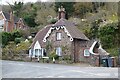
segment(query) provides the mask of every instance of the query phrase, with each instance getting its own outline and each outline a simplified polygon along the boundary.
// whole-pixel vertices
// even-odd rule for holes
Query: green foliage
[[[69,60],[67,61],[71,60],[71,59],[70,55],[64,55],[63,60]]]
[[[74,7],[72,6],[76,3],[72,2],[66,2],[68,3],[64,2],[55,2],[55,11],[58,12],[58,7],[59,9],[62,5],[64,7],[69,17],[72,16],[72,15],[74,11]],[[66,16],[66,18],[67,18],[67,17]]]
[[[2,32],[2,46],[4,46],[8,44],[8,43],[11,39],[11,33],[7,32]]]
[[[94,39],[98,37],[98,30],[99,26],[97,22],[98,21],[96,21],[92,23],[92,27],[90,31],[91,31],[92,36],[90,36]]]
[[[26,29],[24,30],[19,30],[19,32],[22,36],[22,37],[26,39],[26,37],[27,39],[29,35],[30,37],[30,29]]]
[[[17,38],[21,38],[22,36],[20,32],[18,31],[12,31],[14,32],[9,33],[11,32],[2,32],[2,45],[3,47],[9,43],[10,41],[14,41],[16,37]]]
[[[13,31],[11,34],[12,36],[12,40],[15,40],[15,38],[19,38],[23,36],[22,35],[18,29],[17,31]]]
[[[52,43],[49,41],[47,41],[47,43],[46,48],[48,54],[52,49]]]
[[[97,9],[98,8],[106,5],[105,4],[104,2],[92,2],[92,9],[93,7],[92,12],[98,12]]]
[[[8,3],[11,9],[17,17],[21,17],[23,8],[24,3],[22,2],[18,2],[17,4],[16,0],[13,5],[9,3]]]
[[[49,20],[48,19],[48,23],[53,24],[57,22],[58,20],[54,18],[53,18]]]
[[[17,44],[21,42],[21,38],[15,38],[15,43]]]
[[[52,60],[54,56],[55,61],[56,60],[60,59],[59,58],[59,57],[55,52],[54,50],[50,53],[49,58]]]
[[[118,48],[117,47],[113,47],[109,49],[106,49],[107,52],[110,53],[111,56],[118,56]]]
[[[40,6],[41,4],[40,9],[37,10],[37,15],[35,21],[36,23],[40,25],[44,25],[44,26],[48,24],[49,20],[54,18],[55,16],[56,18],[56,13],[54,9],[54,6],[52,5],[47,5],[47,2],[46,4],[42,3],[44,4],[40,3],[42,4],[39,3]],[[48,21],[48,22],[47,23],[47,21]]]
[[[77,2],[79,3],[75,3],[74,6],[75,12],[74,10],[74,15],[79,16],[77,17],[83,18],[87,12],[91,12],[92,8],[92,3],[90,2]]]
[[[25,42],[23,41],[17,45],[16,50],[19,51],[24,50],[28,50],[30,46],[31,43],[29,42]]]
[[[117,35],[118,34],[117,31],[118,33],[117,29],[118,31],[117,27],[117,23],[111,23],[113,24],[108,24],[103,27],[100,28],[99,32],[99,36],[102,44],[104,48],[111,48],[115,46],[117,46],[117,42],[116,41],[118,40]]]
[[[102,21],[103,20],[99,19],[94,21],[91,23],[91,29],[89,31],[91,31],[87,34],[90,34],[89,38],[92,39],[94,39],[99,38],[98,33],[99,35],[99,30],[100,24]],[[86,32],[88,32],[88,31],[87,29]]]
[[[2,59],[8,59],[13,60],[17,57],[23,54],[27,54],[27,52],[31,43],[27,42],[22,42],[16,45],[14,42],[8,42],[10,43],[3,48],[2,49]]]
[[[17,17],[21,17],[23,5],[25,3],[21,2],[18,2],[17,4],[16,0],[13,6],[13,9],[14,13]]]
[[[25,15],[24,18],[24,19],[26,23],[29,27],[34,27],[38,24],[35,23],[35,16],[28,14],[29,15]]]

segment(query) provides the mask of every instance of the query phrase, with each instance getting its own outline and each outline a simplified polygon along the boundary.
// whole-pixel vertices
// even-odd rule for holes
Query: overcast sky
[[[12,4],[16,1],[19,2],[20,1],[25,3],[30,2],[42,1],[43,2],[48,1],[46,0],[0,0],[1,2],[1,3],[6,5],[8,1],[11,5]]]
[[[55,0],[0,0],[0,5],[1,3],[6,5],[8,1],[11,5],[12,4],[16,1],[18,2],[21,1],[25,3],[30,2],[34,2],[39,1],[46,2],[48,1],[52,2],[50,1],[54,2]],[[74,0],[77,2],[92,2],[90,1],[99,2],[99,1],[102,2],[116,2],[120,1],[120,0]],[[68,1],[70,0],[58,0],[59,1],[60,1],[64,2],[65,1],[65,2]]]

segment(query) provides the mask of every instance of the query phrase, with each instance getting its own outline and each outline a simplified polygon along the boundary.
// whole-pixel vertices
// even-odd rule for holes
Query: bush
[[[55,61],[56,60],[60,59],[59,58],[59,56],[54,52],[56,51],[52,51],[49,56],[49,58],[52,60],[54,56]]]
[[[63,58],[63,60],[71,60],[71,57],[69,55],[65,55]]]
[[[7,59],[14,60],[16,57],[17,59],[20,58],[21,60],[21,55],[26,54],[27,54],[28,48],[29,50],[30,43],[28,42],[22,42],[16,45],[14,42],[8,42],[10,43],[3,48],[2,49],[2,59]]]
[[[119,55],[118,48],[109,48],[111,49],[106,49],[108,53],[110,53],[111,56],[118,56]]]
[[[107,48],[105,49],[111,48],[115,48],[113,47],[117,46],[117,42],[115,41],[118,41],[117,34],[118,34],[117,31],[117,23],[111,23],[113,24],[108,24],[103,27],[100,28],[99,33],[99,37],[103,46],[103,48]]]
[[[17,44],[21,42],[21,38],[15,38],[15,43]]]
[[[7,32],[2,32],[2,46],[4,46],[8,44],[8,42],[12,40],[11,37],[12,36],[11,33]]]
[[[21,31],[12,31],[14,32],[9,33],[11,32],[2,32],[2,46],[5,47],[10,41],[14,41],[18,42],[20,41],[16,38],[21,38],[22,36],[20,32]],[[16,40],[15,41],[15,39],[16,39]]]

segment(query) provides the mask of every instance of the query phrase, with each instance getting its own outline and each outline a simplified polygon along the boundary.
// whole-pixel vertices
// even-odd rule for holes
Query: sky
[[[11,4],[13,4],[16,1],[19,2],[20,1],[24,2],[24,3],[27,3],[27,2],[37,2],[37,1],[41,1],[41,2],[53,1],[54,2],[54,0],[0,0],[0,4],[9,5],[6,3],[9,2]],[[96,2],[96,1],[99,2],[99,1],[103,1],[103,2],[117,2],[120,1],[120,0],[75,0],[76,2],[91,2],[91,1],[95,1]],[[58,1],[61,1],[64,2],[64,1],[67,1],[67,0],[58,0]],[[69,0],[68,0],[69,1]]]
[[[11,5],[12,4],[16,1],[19,2],[20,1],[25,3],[30,2],[35,2],[39,1],[46,2],[48,0],[0,0],[0,4],[8,5],[7,4],[8,1]]]

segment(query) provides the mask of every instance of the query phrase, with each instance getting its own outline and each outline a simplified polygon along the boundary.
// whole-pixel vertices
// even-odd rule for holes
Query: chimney
[[[59,19],[64,18],[65,19],[66,18],[65,14],[66,15],[65,7],[64,9],[62,5],[60,8],[58,8],[59,13],[58,16]]]

